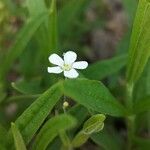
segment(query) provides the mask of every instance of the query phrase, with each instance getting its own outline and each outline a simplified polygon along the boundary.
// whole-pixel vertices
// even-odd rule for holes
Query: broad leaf
[[[50,142],[58,135],[60,131],[64,131],[71,128],[75,126],[76,122],[76,120],[70,116],[68,115],[59,115],[61,116],[57,116],[51,119],[45,123],[45,124],[40,131],[36,138],[35,142],[33,146],[33,150],[45,150]]]
[[[118,56],[111,59],[100,61],[93,64],[89,66],[86,70],[82,71],[85,77],[91,79],[100,80],[113,74],[117,72],[121,69],[126,65],[126,61],[127,57],[126,55],[121,55],[123,56]]]
[[[107,114],[114,116],[123,116],[127,114],[126,110],[111,94],[108,90],[101,82],[84,79],[79,79],[75,80],[70,80],[64,81],[63,87],[64,91],[64,94],[70,97],[76,101],[80,104],[83,105],[89,109],[96,111],[100,113]]]
[[[131,84],[135,83],[141,75],[147,62],[150,55],[150,27],[149,29],[150,23],[150,2],[146,0],[140,0],[139,3],[137,11],[136,16],[134,23],[133,28],[130,45],[129,52],[129,58],[127,75],[127,79],[129,84]]]
[[[15,125],[16,124],[12,123],[11,126],[12,133],[14,138],[14,142],[15,144],[16,150],[26,150],[26,148],[22,137],[18,129]]]

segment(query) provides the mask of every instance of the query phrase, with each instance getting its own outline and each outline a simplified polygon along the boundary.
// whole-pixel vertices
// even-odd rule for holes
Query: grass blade
[[[2,65],[0,71],[0,80],[3,80],[4,79],[6,75],[16,58],[18,58],[24,49],[27,45],[31,38],[42,23],[46,18],[48,15],[48,13],[43,13],[45,14],[41,14],[29,20],[24,26],[18,34],[16,38],[15,42],[12,47],[7,54],[7,56]]]

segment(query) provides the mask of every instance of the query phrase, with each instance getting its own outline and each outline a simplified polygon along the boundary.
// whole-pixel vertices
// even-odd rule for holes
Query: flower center
[[[64,71],[68,71],[72,69],[72,65],[66,64],[64,64],[62,68]]]

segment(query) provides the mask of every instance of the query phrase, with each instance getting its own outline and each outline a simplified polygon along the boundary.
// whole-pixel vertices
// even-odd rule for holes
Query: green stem
[[[130,150],[132,150],[132,140],[134,136],[135,132],[135,117],[134,115],[132,116],[128,116],[127,119],[128,136],[128,145],[127,149]],[[132,84],[128,84],[126,89],[127,91],[126,95],[127,93],[126,105],[130,112],[132,112],[133,108],[133,89],[134,85]]]
[[[63,131],[61,131],[59,135],[60,135],[60,138],[63,144],[64,149],[67,150],[73,150],[70,138],[68,137],[67,132]],[[63,107],[64,114],[68,114],[67,113],[65,106],[63,106]],[[65,102],[67,98],[66,98],[65,94],[63,98],[63,104]],[[67,80],[67,78],[64,79]]]
[[[66,132],[65,131],[61,131],[63,132],[60,132],[60,138],[62,142],[65,149],[66,150],[73,150],[70,139],[69,138]]]

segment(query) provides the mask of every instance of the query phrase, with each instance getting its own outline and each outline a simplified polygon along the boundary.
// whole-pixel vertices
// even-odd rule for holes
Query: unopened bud
[[[66,100],[63,104],[63,107],[66,108],[70,105],[69,104]]]

